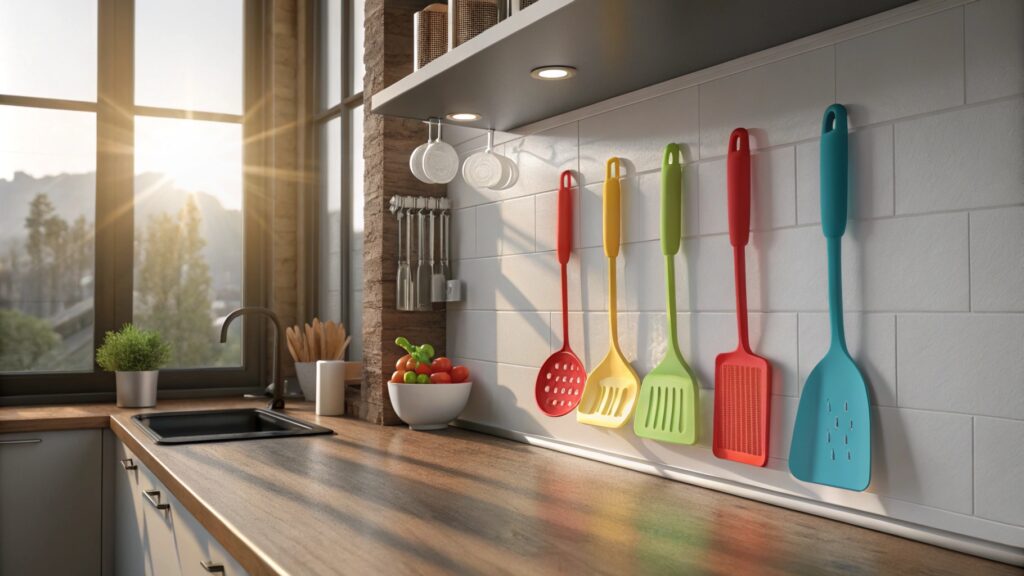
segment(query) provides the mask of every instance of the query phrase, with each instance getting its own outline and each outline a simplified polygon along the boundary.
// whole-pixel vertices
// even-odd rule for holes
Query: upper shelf
[[[770,2],[735,0],[541,0],[372,96],[372,109],[374,113],[419,119],[442,117],[453,112],[476,112],[483,118],[465,125],[506,131],[816,33],[906,4],[912,0],[774,0]],[[531,78],[530,70],[544,65],[568,65],[577,68],[576,77],[561,81],[544,81]]]

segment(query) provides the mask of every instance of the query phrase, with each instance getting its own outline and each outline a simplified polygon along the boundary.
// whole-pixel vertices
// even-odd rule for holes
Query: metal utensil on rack
[[[412,264],[412,234],[413,216],[411,208],[407,203],[409,198],[402,198],[405,203],[406,221],[405,250],[406,254],[406,264],[408,268],[408,273],[405,279],[405,288],[406,298],[403,310],[410,311],[415,310],[414,301],[413,283],[414,281],[411,268]]]
[[[399,310],[409,310],[409,278],[410,272],[409,263],[403,254],[403,219],[406,215],[402,203],[402,199],[397,196],[392,196],[390,203],[390,211],[395,214],[398,222],[398,256],[396,280],[396,308]]]
[[[418,232],[417,261],[415,281],[415,310],[432,310],[431,292],[432,270],[427,260],[425,247],[427,242],[426,217],[428,211],[427,206],[428,198],[416,198],[416,205],[417,222]]]
[[[435,247],[437,243],[438,235],[435,235],[435,222],[440,219],[441,212],[439,199],[435,198],[429,199],[430,204],[429,219],[430,227],[429,254],[431,273],[431,302],[445,302],[445,284],[446,280],[442,272],[440,260],[435,252]]]
[[[440,198],[441,216],[441,254],[440,271],[441,275],[446,282],[452,278],[450,266],[450,253],[451,239],[450,216],[450,201],[446,198]]]

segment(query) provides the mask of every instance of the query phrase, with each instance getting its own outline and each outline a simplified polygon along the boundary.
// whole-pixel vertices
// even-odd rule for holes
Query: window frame
[[[353,92],[352,72],[353,68],[352,56],[355,52],[353,28],[354,22],[354,2],[364,0],[316,0],[307,20],[308,52],[312,56],[307,62],[308,94],[307,105],[312,112],[307,146],[309,151],[307,162],[312,167],[314,175],[309,205],[305,215],[315,231],[307,241],[308,261],[314,264],[308,267],[307,280],[307,296],[315,313],[322,314],[321,275],[327,272],[320,264],[324,229],[322,195],[326,182],[321,129],[334,119],[340,119],[341,167],[340,240],[341,262],[339,267],[341,292],[340,319],[346,326],[352,326],[351,314],[362,312],[350,310],[348,306],[350,242],[352,230],[353,170],[351,147],[353,121],[363,121],[363,117],[354,118],[354,111],[364,104],[364,90]],[[340,58],[341,102],[324,108],[326,74],[322,74],[323,50],[328,31],[327,4],[332,1],[340,1],[342,5],[341,26],[343,53]]]
[[[267,216],[271,213],[264,171],[247,167],[266,165],[263,137],[269,107],[263,103],[266,41],[269,3],[264,0],[244,0],[243,114],[239,115],[134,105],[135,0],[97,0],[98,20],[97,55],[97,93],[95,102],[0,94],[0,105],[93,112],[96,119],[95,278],[93,347],[102,343],[105,333],[133,320],[134,224],[134,117],[145,116],[241,123],[243,135],[243,306],[264,306],[269,302],[267,280],[269,276]],[[269,329],[263,321],[243,323],[242,366],[187,369],[161,369],[160,397],[212,396],[261,391],[263,375],[269,372],[268,343]],[[0,372],[0,405],[47,403],[58,401],[110,401],[114,396],[114,374],[102,371],[94,361],[91,372]]]

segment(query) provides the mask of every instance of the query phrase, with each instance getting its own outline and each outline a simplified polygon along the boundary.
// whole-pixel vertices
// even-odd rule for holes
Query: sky
[[[137,105],[238,114],[243,112],[243,0],[136,0],[136,69],[135,88]],[[0,94],[96,102],[97,0],[0,0]],[[240,124],[143,117],[136,117],[136,173],[163,172],[182,189],[207,192],[217,197],[226,208],[241,208],[242,133]],[[0,105],[0,179],[11,179],[18,170],[36,177],[65,173],[92,172],[95,168],[95,114]]]

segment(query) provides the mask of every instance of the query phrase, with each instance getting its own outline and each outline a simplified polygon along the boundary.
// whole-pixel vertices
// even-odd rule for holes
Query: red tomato
[[[430,379],[431,383],[438,384],[446,384],[452,382],[450,375],[446,372],[435,372],[430,375]]]
[[[421,374],[429,376],[431,373],[431,368],[429,364],[421,363],[417,363],[415,370],[417,374]]]
[[[406,354],[397,361],[395,366],[396,370],[403,371],[407,370],[406,365],[411,358],[410,354]]]
[[[417,361],[407,354],[405,357],[407,358],[404,368],[407,371],[411,371],[415,372],[417,364]]]
[[[402,383],[403,381],[405,370],[396,370],[391,377],[390,382],[397,383]]]
[[[452,368],[452,364],[450,360],[446,357],[442,356],[434,359],[431,364],[431,369],[433,373],[440,372],[450,372]]]
[[[452,367],[450,374],[452,383],[459,383],[466,382],[469,378],[469,370],[464,366],[461,365]]]

